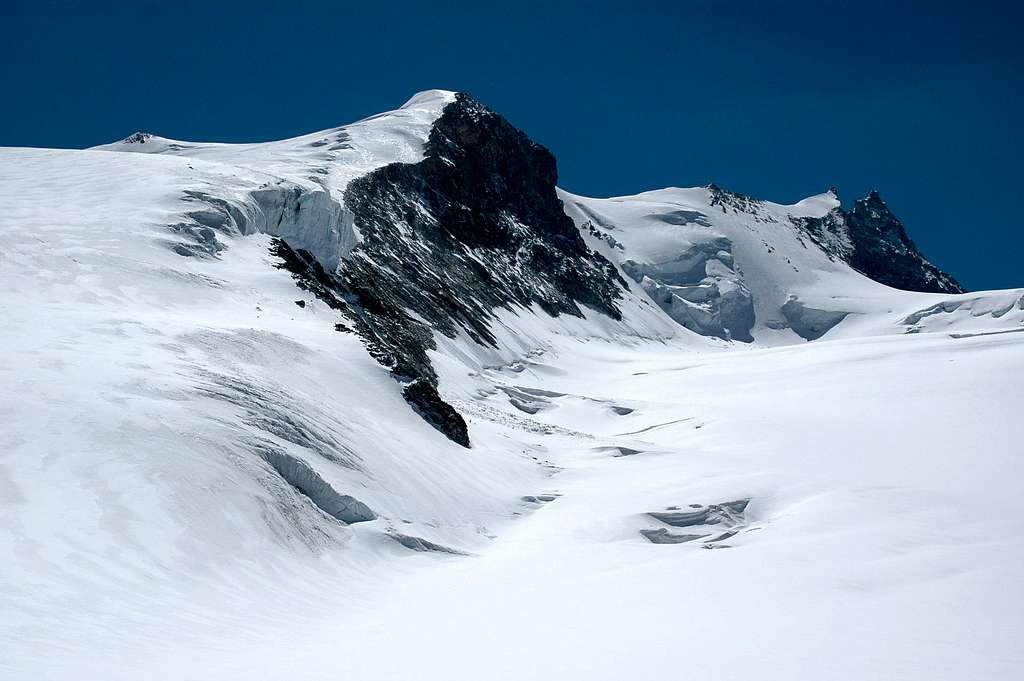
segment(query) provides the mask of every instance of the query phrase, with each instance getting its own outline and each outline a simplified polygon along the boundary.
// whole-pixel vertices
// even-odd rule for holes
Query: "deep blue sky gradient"
[[[138,129],[185,140],[250,141],[278,139],[342,124],[401,104],[415,91],[436,87],[467,91],[553,150],[559,161],[562,187],[592,196],[622,195],[669,185],[689,186],[709,183],[785,203],[836,185],[845,203],[877,187],[927,256],[973,289],[1024,286],[1024,241],[1021,237],[1024,94],[1023,2],[972,2],[692,1],[612,3],[280,2],[0,3],[0,146],[85,147],[119,139]]]

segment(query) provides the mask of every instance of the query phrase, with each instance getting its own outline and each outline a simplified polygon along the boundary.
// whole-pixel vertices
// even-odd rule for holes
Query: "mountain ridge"
[[[671,228],[699,227],[666,265],[619,258],[622,245],[615,240],[617,218],[600,218],[583,204],[602,201],[573,196],[569,201],[591,217],[574,221],[558,181],[556,158],[501,116],[465,94],[432,89],[412,96],[400,109],[351,124],[272,143],[232,145],[180,142],[140,133],[99,149],[229,159],[266,159],[271,169],[287,169],[290,185],[271,182],[254,192],[258,230],[276,234],[275,252],[300,286],[343,314],[374,357],[390,370],[414,411],[455,442],[470,447],[466,420],[438,394],[438,379],[427,353],[436,348],[435,333],[454,338],[462,330],[480,346],[497,343],[490,329],[494,308],[527,308],[536,302],[545,314],[581,316],[580,304],[619,320],[622,296],[630,296],[629,278],[675,322],[701,335],[752,343],[762,329],[790,329],[806,340],[818,339],[850,315],[850,310],[807,307],[794,284],[779,285],[770,268],[762,268],[758,281],[744,275],[744,253],[737,264],[732,249],[736,237],[716,233],[705,239],[698,232],[730,219],[740,226],[800,231],[831,260],[839,260],[876,281],[947,293],[962,292],[954,280],[923,258],[876,192],[844,211],[834,190],[785,207],[710,185],[703,188],[653,190],[639,195],[605,200],[619,203],[674,193],[692,197],[695,208],[670,211],[658,218]],[[208,208],[187,214],[196,225],[180,222],[173,230],[193,241],[174,246],[182,255],[218,255],[217,231],[246,233],[254,228],[241,211],[213,193],[190,192]],[[372,146],[389,137],[407,146],[388,162],[361,161],[362,175],[336,169],[353,155],[365,158],[358,139]],[[760,240],[771,254],[777,235],[766,230]],[[413,115],[418,143],[401,126]],[[585,235],[613,247],[608,251],[585,242]]]
[[[560,190],[552,158],[509,124],[463,100],[442,123],[448,95],[435,93],[407,107],[292,140],[254,145],[161,145],[159,153],[115,153],[108,150],[0,149],[1,346],[0,549],[0,677],[15,679],[317,679],[333,667],[354,678],[661,680],[684,666],[695,675],[792,679],[814,669],[827,678],[1016,678],[1022,609],[1014,607],[1024,557],[1018,407],[1024,400],[1024,289],[955,293],[902,292],[864,276],[839,256],[854,246],[843,225],[808,229],[840,205],[829,192],[786,206],[706,186],[595,200]]]

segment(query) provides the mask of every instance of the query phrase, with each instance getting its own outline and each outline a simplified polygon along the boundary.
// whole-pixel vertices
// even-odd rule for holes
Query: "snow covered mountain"
[[[843,211],[835,189],[788,207],[754,199],[711,186],[702,188],[658,190],[631,197],[589,199],[562,192],[565,204],[594,246],[618,263],[675,321],[698,333],[747,342],[772,337],[788,342],[793,340],[789,335],[770,332],[788,329],[809,341],[820,337],[850,314],[872,314],[881,310],[845,301],[851,296],[891,297],[882,283],[916,291],[963,293],[957,282],[924,259],[876,192],[856,202],[853,211]]]
[[[558,190],[555,158],[497,114],[463,94],[428,90],[394,110],[341,127],[272,143],[185,143],[143,133],[91,150],[0,149],[3,338],[0,477],[0,626],[3,678],[314,678],[328,668],[355,678],[663,678],[679,669],[718,676],[866,678],[1011,678],[1024,660],[1015,642],[1024,625],[1021,447],[1013,425],[1024,391],[1024,289],[970,293],[925,259],[875,192],[844,210],[834,190],[787,207],[707,186],[596,200]]]

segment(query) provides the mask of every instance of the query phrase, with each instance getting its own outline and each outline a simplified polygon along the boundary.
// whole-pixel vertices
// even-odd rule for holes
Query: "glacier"
[[[670,675],[778,678],[1014,679],[1019,674],[1024,616],[1024,491],[1016,417],[1024,400],[1024,289],[968,292],[922,256],[876,194],[845,212],[834,189],[789,206],[745,197],[717,187],[669,188],[626,197],[589,198],[558,189],[553,157],[497,115],[462,95],[436,90],[418,94],[398,110],[288,140],[242,145],[175,141],[144,133],[89,150],[0,149],[0,307],[3,311],[0,476],[0,676],[6,679],[306,679],[333,673],[359,679],[660,679]],[[467,438],[435,420],[456,413]],[[410,385],[428,390],[426,402],[408,398]]]

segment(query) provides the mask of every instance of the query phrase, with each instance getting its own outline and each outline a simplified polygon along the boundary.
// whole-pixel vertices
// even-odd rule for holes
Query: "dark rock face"
[[[294,250],[282,239],[274,239],[272,253],[282,259],[278,267],[291,272],[299,288],[308,291],[350,319],[356,332],[361,336],[371,356],[392,371],[392,375],[399,381],[407,384],[403,390],[403,396],[410,405],[424,420],[458,444],[469,448],[468,430],[464,419],[452,406],[442,400],[436,389],[437,379],[425,351],[434,346],[429,329],[411,319],[400,309],[396,315],[368,300],[370,308],[362,305],[358,296],[347,287],[340,276],[327,273],[313,255],[303,250]],[[349,329],[342,324],[335,324],[335,330],[344,331]]]
[[[441,399],[434,385],[423,378],[418,378],[404,387],[403,395],[406,400],[424,420],[453,441],[465,447],[470,447],[467,425],[461,415],[449,404]]]
[[[461,330],[478,343],[494,345],[495,339],[489,328],[494,309],[537,305],[549,314],[582,316],[581,304],[617,319],[622,316],[616,304],[625,285],[610,262],[588,248],[556,195],[557,170],[554,156],[500,116],[460,93],[435,122],[426,145],[424,161],[413,164],[392,163],[351,182],[343,200],[353,215],[363,240],[331,275],[308,255],[279,241],[274,249],[304,287],[347,315],[373,355],[405,385],[404,396],[426,421],[455,441],[468,447],[467,427],[461,416],[436,393],[437,378],[427,355],[435,330],[453,337]]]
[[[921,254],[907,234],[902,224],[892,213],[876,191],[872,191],[866,198],[857,200],[852,210],[846,213],[847,230],[854,247],[848,261],[851,266],[879,282],[900,289],[916,291],[946,293],[961,293],[965,290],[955,279],[932,264]]]
[[[557,172],[554,157],[502,118],[461,93],[436,121],[426,146],[426,158],[418,164],[391,164],[350,183],[344,202],[353,213],[363,239],[356,256],[342,266],[345,282],[363,298],[379,303],[382,312],[397,313],[400,307],[411,309],[449,336],[462,327],[479,342],[494,343],[488,325],[493,308],[537,304],[551,315],[564,313],[581,316],[580,303],[619,319],[620,313],[614,302],[620,297],[618,276],[612,264],[587,248],[572,220],[565,214],[556,193]]]
[[[944,293],[961,293],[965,290],[954,278],[934,265],[923,256],[906,232],[902,224],[893,214],[875,190],[866,197],[856,201],[852,210],[835,209],[821,218],[803,218],[795,220],[814,241],[832,256],[842,260],[872,279],[886,285],[903,290]]]

